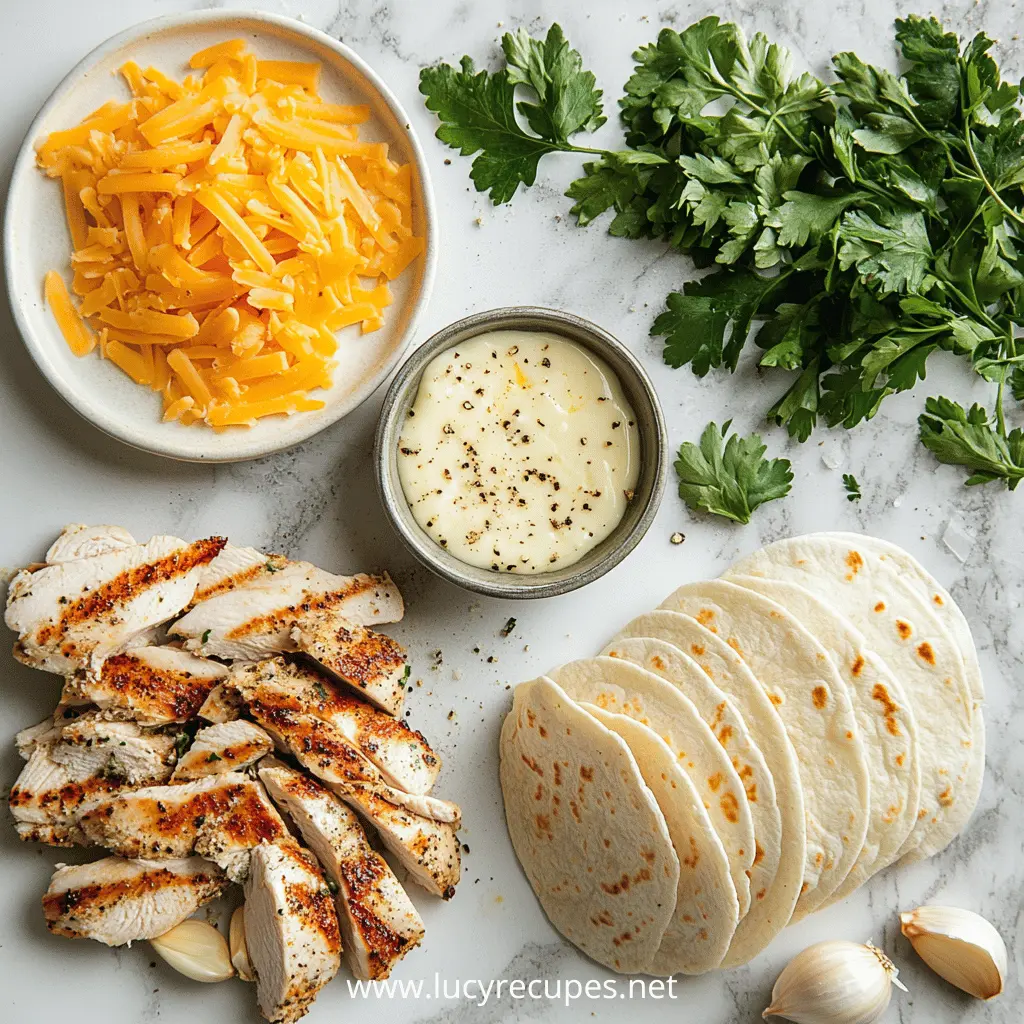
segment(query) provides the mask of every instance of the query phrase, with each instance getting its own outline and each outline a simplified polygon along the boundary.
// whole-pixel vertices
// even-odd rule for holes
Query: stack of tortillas
[[[670,975],[745,964],[787,924],[845,897],[875,873],[899,861],[909,862],[939,853],[963,829],[978,800],[984,766],[983,691],[977,655],[966,619],[942,586],[910,555],[890,543],[854,534],[826,533],[780,541],[738,562],[721,579],[682,586],[654,612],[636,618],[595,658],[570,663],[517,689],[501,735],[501,777],[510,838],[547,916],[563,935],[595,960],[619,972]]]

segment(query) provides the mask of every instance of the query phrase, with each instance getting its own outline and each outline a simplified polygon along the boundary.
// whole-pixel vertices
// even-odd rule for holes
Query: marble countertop
[[[627,561],[582,592],[538,603],[513,604],[480,599],[449,586],[416,565],[381,517],[368,456],[381,393],[351,416],[296,449],[257,462],[220,466],[179,464],[136,453],[87,426],[48,388],[30,361],[0,297],[0,434],[6,483],[0,494],[0,569],[37,559],[66,522],[119,522],[140,536],[169,531],[189,538],[224,532],[237,542],[280,550],[339,571],[387,566],[406,594],[408,617],[395,631],[413,656],[412,723],[435,741],[446,763],[437,791],[464,807],[465,877],[449,905],[415,894],[427,924],[426,945],[402,963],[396,978],[427,981],[422,997],[354,998],[339,981],[321,993],[309,1021],[465,1022],[603,1020],[723,1024],[759,1020],[778,971],[798,949],[823,938],[875,939],[896,959],[911,993],[896,998],[885,1019],[910,1024],[1019,1021],[1024,950],[1024,748],[1014,731],[1024,714],[1019,684],[1024,647],[1019,618],[1024,587],[1024,549],[1018,532],[1024,498],[993,487],[964,489],[960,471],[938,465],[916,441],[914,421],[926,393],[970,398],[970,383],[958,365],[937,355],[926,386],[887,401],[877,419],[850,432],[820,432],[801,447],[774,428],[763,431],[771,447],[794,461],[794,495],[761,509],[745,529],[691,514],[669,488],[654,527]],[[823,529],[865,530],[907,546],[952,590],[975,630],[988,690],[988,769],[980,805],[965,834],[936,859],[875,878],[852,898],[789,929],[750,966],[677,983],[672,999],[580,1001],[566,1008],[563,999],[445,999],[434,979],[504,979],[582,980],[611,977],[560,939],[544,918],[514,858],[504,826],[496,769],[498,732],[514,684],[565,660],[594,653],[626,619],[655,605],[679,583],[719,574],[736,556],[778,536]],[[426,148],[437,197],[442,242],[438,278],[419,338],[472,311],[510,304],[548,305],[578,312],[617,334],[644,360],[662,397],[673,444],[696,438],[707,420],[733,418],[744,432],[757,427],[772,388],[746,363],[734,378],[669,370],[647,328],[666,296],[693,268],[658,245],[612,240],[601,225],[576,228],[562,193],[578,167],[573,157],[543,164],[538,185],[497,210],[471,188],[467,164],[431,138],[435,125],[416,92],[419,68],[440,58],[494,60],[501,32],[522,25],[537,31],[558,19],[613,103],[630,71],[630,52],[668,23],[680,28],[711,11],[764,31],[795,50],[796,61],[822,73],[832,50],[854,49],[867,60],[892,63],[890,21],[908,8],[891,0],[677,3],[462,0],[262,0],[264,9],[301,18],[348,43],[393,85]],[[54,863],[70,854],[20,845],[7,827],[0,828],[4,883],[0,888],[0,1016],[10,1021],[72,1019],[85,1023],[257,1020],[252,993],[236,982],[198,989],[154,959],[146,946],[118,950],[55,939],[45,930],[38,902]],[[6,112],[0,124],[0,188],[4,189],[16,151],[34,113],[66,71],[92,47],[132,22],[173,11],[224,5],[203,0],[7,0],[0,6],[5,46],[0,72]],[[1010,989],[993,1005],[976,1004],[930,975],[900,936],[896,912],[927,901],[976,908],[998,925],[1010,948]],[[5,661],[0,697],[0,777],[8,787],[19,769],[12,734],[48,714],[57,696],[56,680]],[[1010,79],[1024,71],[1018,4],[949,0],[936,9],[949,27],[965,34],[982,28],[1001,40],[996,52]],[[853,472],[862,483],[863,501],[847,503],[841,472]],[[611,142],[619,134],[613,118],[597,138]],[[498,633],[511,614],[518,620],[510,637]]]

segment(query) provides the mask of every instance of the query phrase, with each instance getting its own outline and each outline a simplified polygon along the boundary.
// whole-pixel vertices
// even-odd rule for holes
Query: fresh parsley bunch
[[[601,92],[556,24],[542,41],[520,30],[503,38],[506,67],[496,73],[439,65],[422,71],[420,88],[441,120],[438,138],[474,158],[472,180],[498,204],[535,180],[539,159],[549,152],[570,151],[594,156],[568,191],[581,226],[610,210],[613,236],[659,238],[713,272],[670,294],[652,332],[665,338],[665,361],[702,375],[717,367],[734,370],[754,325],[761,366],[790,373],[790,384],[767,415],[804,441],[818,422],[851,427],[875,414],[887,395],[910,389],[925,376],[928,355],[940,348],[956,353],[995,388],[994,415],[975,405],[969,412],[947,398],[930,399],[920,419],[921,440],[941,461],[970,468],[969,484],[1001,479],[1012,489],[1024,475],[1024,434],[1006,427],[1005,398],[1024,401],[1024,354],[1018,354],[1015,327],[1024,321],[1024,193],[1024,124],[1019,86],[1002,80],[983,33],[965,44],[936,21],[913,16],[896,22],[896,39],[908,69],[899,77],[845,52],[834,57],[835,84],[793,71],[791,54],[759,33],[748,41],[739,27],[709,16],[680,33],[668,28],[634,55],[637,65],[619,104],[627,148],[607,152],[576,145],[570,139],[603,123]]]

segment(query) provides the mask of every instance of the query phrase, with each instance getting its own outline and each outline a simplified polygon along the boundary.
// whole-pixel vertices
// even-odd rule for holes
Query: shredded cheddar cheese
[[[309,392],[332,387],[339,331],[358,324],[363,334],[381,328],[391,297],[389,286],[424,249],[412,229],[412,167],[391,161],[387,145],[358,139],[358,126],[369,121],[368,107],[326,103],[318,97],[319,64],[257,59],[240,39],[221,42],[193,55],[183,83],[131,61],[120,68],[133,99],[106,103],[75,127],[55,132],[37,145],[37,165],[61,183],[71,243],[71,293],[57,270],[46,273],[44,294],[71,352],[81,357],[95,350],[135,381],[162,394],[164,421],[207,424],[218,430],[254,424],[259,417],[319,409],[324,403]]]

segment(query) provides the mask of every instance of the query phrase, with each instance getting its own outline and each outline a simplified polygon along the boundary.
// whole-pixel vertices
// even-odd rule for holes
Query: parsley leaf
[[[508,66],[496,72],[477,71],[470,57],[463,57],[459,69],[443,63],[421,70],[419,87],[428,108],[438,114],[441,122],[435,136],[465,156],[476,154],[470,175],[478,191],[488,191],[495,206],[510,200],[520,185],[533,185],[540,159],[549,152],[578,151],[567,139],[580,130],[593,131],[604,122],[600,94],[592,74],[583,70],[580,53],[570,48],[559,25],[554,24],[543,41],[531,39],[524,30],[504,35],[502,43]],[[537,102],[516,101],[516,87],[526,87]],[[517,108],[535,134],[529,134],[520,127],[515,116]]]
[[[752,512],[761,504],[784,496],[790,492],[793,476],[790,462],[785,459],[763,459],[766,449],[757,433],[745,439],[734,433],[725,440],[732,422],[728,420],[720,430],[715,423],[709,423],[702,434],[699,446],[685,441],[680,447],[675,467],[679,480],[679,493],[689,507],[725,517],[741,524],[748,523]]]
[[[1018,428],[1003,436],[993,425],[986,410],[975,403],[968,412],[959,404],[943,397],[930,398],[918,420],[922,443],[943,463],[963,466],[973,471],[966,481],[968,487],[1001,478],[1012,491],[1024,478],[1024,431]]]
[[[851,502],[859,501],[862,497],[859,483],[853,474],[843,474],[842,478],[848,501]]]

